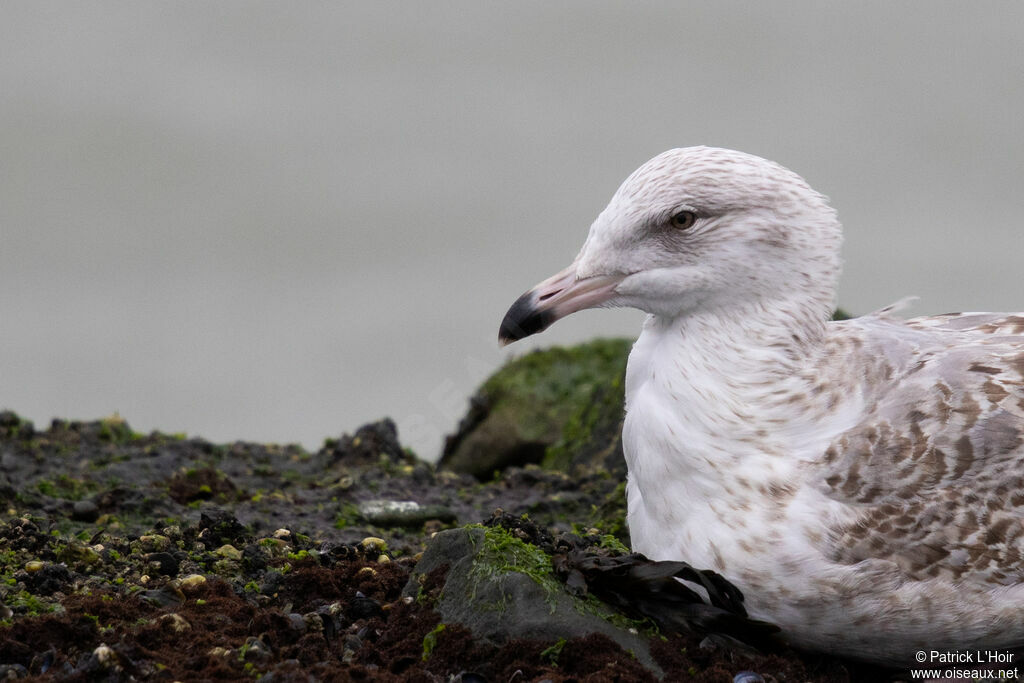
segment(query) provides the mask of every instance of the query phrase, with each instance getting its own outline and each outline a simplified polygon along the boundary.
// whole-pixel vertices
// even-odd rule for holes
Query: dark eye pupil
[[[696,219],[696,217],[694,213],[687,211],[683,211],[674,215],[671,220],[674,227],[681,229],[686,229],[692,226]]]

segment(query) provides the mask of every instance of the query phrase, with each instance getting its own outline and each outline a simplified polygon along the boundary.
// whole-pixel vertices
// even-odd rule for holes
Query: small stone
[[[241,560],[243,554],[236,548],[229,544],[225,544],[214,551],[215,554],[227,559],[236,560]]]
[[[351,617],[355,620],[364,618],[381,617],[385,614],[379,602],[366,596],[361,592],[357,591],[351,606]]]
[[[362,568],[357,572],[357,576],[368,576],[373,577],[377,576],[376,570],[371,567],[367,566]]]
[[[359,513],[368,523],[382,527],[418,527],[431,520],[438,520],[442,522],[453,522],[456,518],[455,513],[449,508],[439,505],[422,505],[416,501],[372,500],[359,505]]]
[[[306,631],[307,629],[306,621],[303,616],[297,613],[291,613],[287,615],[291,628],[301,633]]]
[[[765,679],[758,673],[751,671],[741,671],[734,676],[733,683],[765,683]]]
[[[162,552],[148,554],[145,559],[149,562],[156,565],[160,574],[171,577],[176,576],[179,570],[179,562],[171,553]]]
[[[180,579],[178,583],[179,587],[184,590],[193,589],[205,583],[206,579],[203,575],[197,574],[192,574]]]
[[[378,564],[383,564],[387,563],[391,561],[391,558],[384,554],[382,554],[378,556],[377,561]]]
[[[263,582],[260,586],[260,593],[264,595],[271,596],[275,595],[278,591],[283,580],[283,574],[279,571],[271,568],[264,576]]]
[[[139,593],[140,598],[154,605],[164,607],[181,604],[185,598],[184,594],[176,587],[172,584],[168,584],[159,589],[147,590]]]
[[[386,542],[382,539],[377,537],[366,537],[359,544],[362,548],[368,552],[372,550],[381,551],[385,550],[387,546]]]
[[[87,500],[79,500],[74,503],[72,509],[71,518],[77,521],[81,521],[89,523],[95,522],[99,516],[99,508],[93,501]]]
[[[267,565],[267,558],[270,553],[255,543],[250,543],[242,549],[243,566],[249,574],[261,574]]]
[[[102,643],[94,649],[93,654],[99,664],[104,668],[109,666],[116,661],[116,655],[112,649],[104,643]]]
[[[274,538],[281,539],[288,539],[291,535],[291,531],[287,529],[283,528],[279,528],[273,533]]]
[[[25,567],[25,571],[32,573],[42,570],[46,563],[36,560],[26,562]]]

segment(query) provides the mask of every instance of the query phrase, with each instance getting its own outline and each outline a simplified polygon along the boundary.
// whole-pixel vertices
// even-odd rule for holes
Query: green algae
[[[557,668],[558,665],[558,660],[567,642],[566,638],[559,638],[554,644],[544,650],[540,654],[541,658]]]
[[[436,647],[438,636],[445,630],[446,626],[444,623],[439,623],[436,627],[424,636],[422,644],[422,661],[427,661],[430,657]]]
[[[563,585],[555,576],[551,563],[551,558],[539,548],[515,536],[507,530],[500,527],[484,527],[480,525],[470,525],[466,528],[479,528],[484,530],[483,541],[474,559],[470,573],[473,589],[471,594],[475,597],[476,587],[480,581],[512,572],[522,574],[528,577],[544,590],[546,601],[554,612],[555,606],[555,595],[563,591]],[[502,610],[507,596],[503,596],[503,601],[494,607]]]
[[[501,527],[484,527],[480,525],[470,525],[465,528],[478,528],[484,531],[483,541],[474,559],[470,575],[475,578],[473,597],[475,596],[475,586],[480,580],[511,572],[521,573],[528,577],[544,590],[546,602],[554,613],[557,605],[556,596],[563,595],[570,598],[574,609],[580,613],[596,616],[619,628],[648,636],[661,636],[657,627],[649,618],[635,619],[623,614],[589,593],[582,597],[573,596],[566,591],[564,583],[555,575],[550,556],[539,547],[517,537],[511,532]],[[615,553],[630,551],[613,536],[607,535],[601,538],[601,547],[609,546]],[[504,611],[508,596],[503,596],[503,600],[490,607]]]
[[[492,400],[492,410],[503,409],[515,415],[524,440],[554,441],[556,445],[546,450],[543,465],[550,469],[561,464],[566,451],[588,433],[600,411],[593,410],[595,393],[610,384],[621,386],[627,356],[632,342],[626,339],[599,339],[572,347],[557,347],[532,353],[512,361],[485,382],[481,391]]]

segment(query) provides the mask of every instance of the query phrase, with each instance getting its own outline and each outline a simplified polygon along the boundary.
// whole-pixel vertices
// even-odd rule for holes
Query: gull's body
[[[828,204],[799,177],[774,163],[730,150],[690,148],[660,154],[629,177],[594,224],[574,265],[524,295],[506,316],[501,335],[506,342],[541,330],[557,318],[588,306],[629,305],[651,313],[628,361],[623,442],[629,471],[627,519],[634,549],[655,560],[679,560],[720,572],[743,591],[750,616],[776,623],[794,644],[887,663],[910,664],[918,650],[1015,648],[1024,646],[1024,315],[964,314],[901,321],[884,312],[847,321],[828,322],[839,272],[840,226]]]

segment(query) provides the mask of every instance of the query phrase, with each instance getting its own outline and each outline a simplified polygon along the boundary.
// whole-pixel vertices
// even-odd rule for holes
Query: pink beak
[[[579,310],[600,306],[615,296],[615,288],[625,276],[619,275],[604,275],[577,279],[575,263],[564,270],[543,281],[517,299],[505,315],[499,330],[499,341],[503,346],[544,330],[559,319]]]

